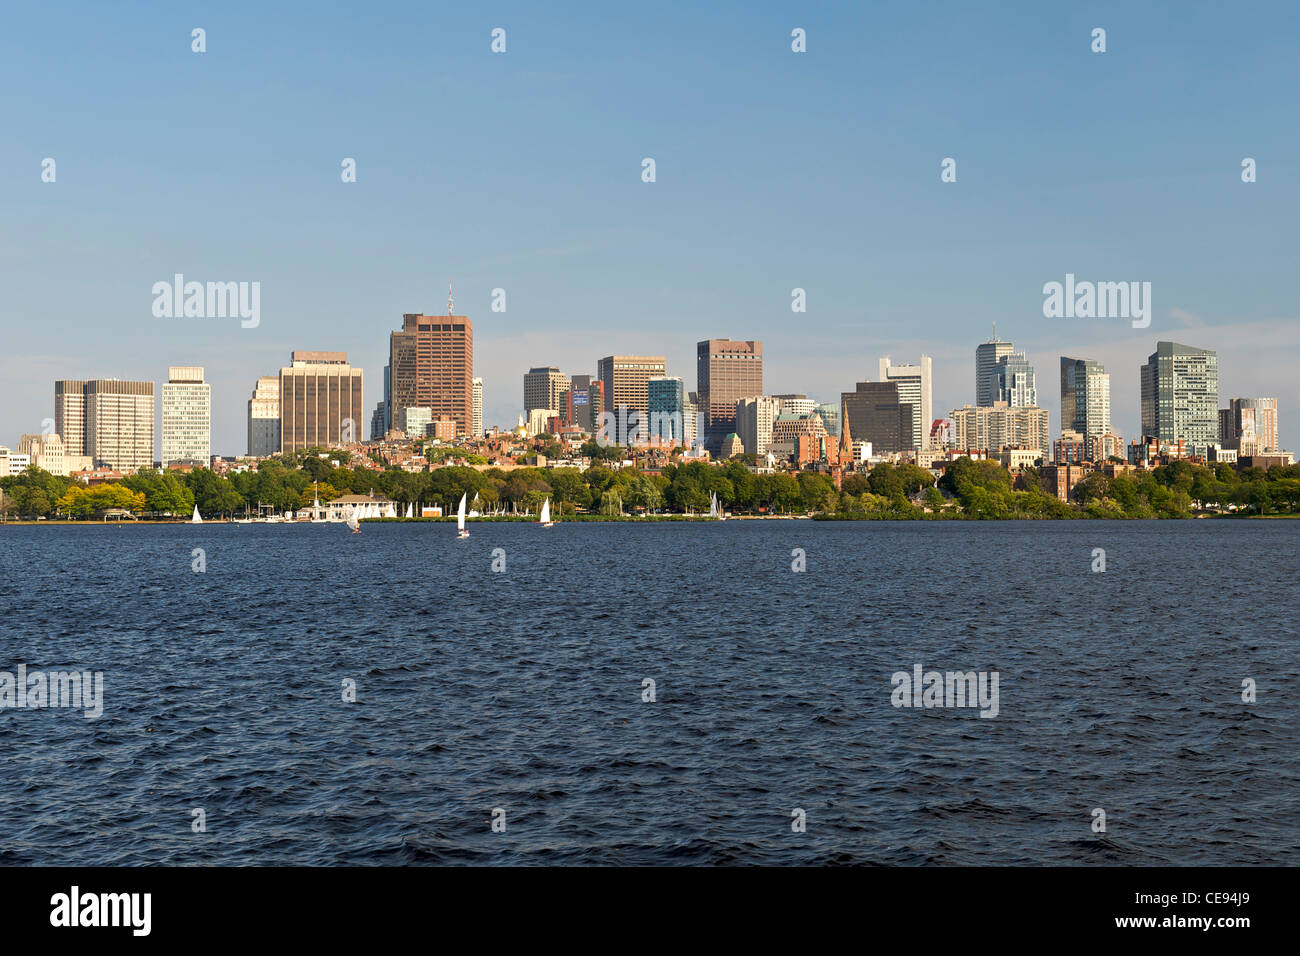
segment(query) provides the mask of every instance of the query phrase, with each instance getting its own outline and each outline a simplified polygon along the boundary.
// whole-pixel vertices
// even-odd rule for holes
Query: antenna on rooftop
[[[452,294],[452,281],[449,277],[448,304],[448,315],[449,317],[453,315],[453,302],[454,302]]]

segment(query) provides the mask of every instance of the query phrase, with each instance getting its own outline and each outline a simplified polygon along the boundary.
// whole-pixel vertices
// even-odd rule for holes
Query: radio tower
[[[453,315],[453,302],[454,302],[452,294],[452,281],[449,277],[448,304],[448,315],[449,317]]]

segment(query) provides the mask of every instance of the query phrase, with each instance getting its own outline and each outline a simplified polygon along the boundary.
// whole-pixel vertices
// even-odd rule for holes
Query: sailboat
[[[554,523],[551,519],[550,514],[550,508],[549,497],[544,501],[539,518],[539,522],[542,527],[552,527]]]
[[[414,517],[414,504],[412,501],[408,506],[405,517],[409,519]]]
[[[468,538],[469,534],[466,528],[466,509],[467,495],[463,493],[459,503],[457,516],[458,538],[462,539]]]
[[[715,491],[711,497],[711,501],[709,517],[719,520],[726,520],[725,514],[721,511],[716,493]]]
[[[345,520],[348,527],[354,534],[360,533],[359,522],[356,508],[354,506],[349,509]]]
[[[196,504],[194,508],[190,523],[198,524],[203,523],[201,518]]]

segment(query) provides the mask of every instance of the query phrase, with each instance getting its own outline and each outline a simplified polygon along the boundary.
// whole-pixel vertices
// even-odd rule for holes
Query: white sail
[[[718,517],[718,502],[716,492],[714,492],[711,497],[709,517],[714,518]]]
[[[191,520],[191,523],[202,523],[202,520],[200,516],[199,511],[196,504],[194,508]]]
[[[355,507],[351,507],[347,513],[346,522],[348,528],[354,531],[358,530],[359,522],[356,509]]]
[[[466,529],[466,508],[467,498],[466,494],[462,494],[458,508],[457,523],[458,531],[463,533]]]
[[[408,504],[406,515],[407,518],[414,518],[414,502]]]
[[[539,522],[543,524],[551,523],[550,512],[549,497],[544,502],[540,513]]]

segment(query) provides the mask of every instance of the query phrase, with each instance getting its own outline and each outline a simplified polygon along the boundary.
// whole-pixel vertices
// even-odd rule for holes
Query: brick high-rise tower
[[[427,407],[432,409],[432,420],[455,420],[459,436],[473,431],[473,325],[466,315],[454,315],[450,290],[447,315],[404,314],[402,330],[390,334],[390,350],[392,421],[400,421],[403,410],[408,407]]]

